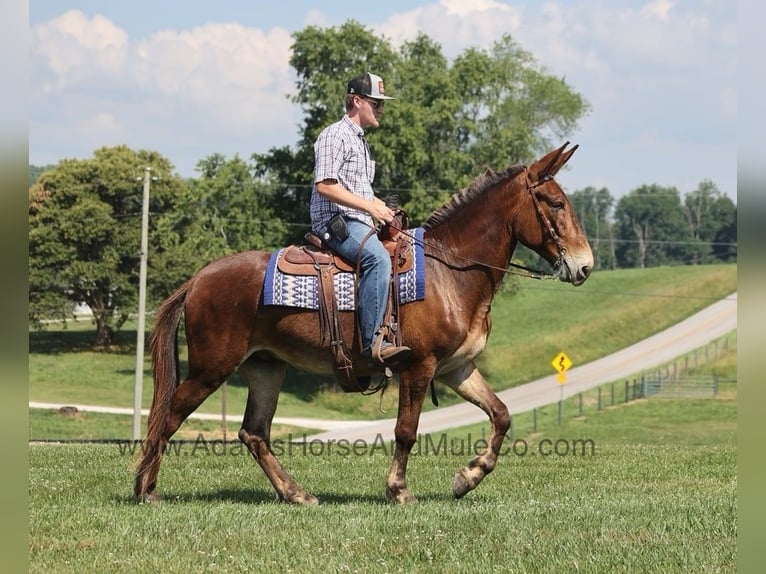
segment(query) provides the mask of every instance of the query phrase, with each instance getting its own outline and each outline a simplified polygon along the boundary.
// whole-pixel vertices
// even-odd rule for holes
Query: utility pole
[[[151,167],[146,167],[143,178],[142,217],[139,283],[139,294],[137,328],[137,343],[134,394],[133,432],[133,441],[141,440],[141,426],[142,416],[141,412],[142,402],[142,390],[144,363],[145,329],[145,312],[147,269],[148,235],[148,227],[150,184],[153,179],[157,181],[158,177],[151,177]]]

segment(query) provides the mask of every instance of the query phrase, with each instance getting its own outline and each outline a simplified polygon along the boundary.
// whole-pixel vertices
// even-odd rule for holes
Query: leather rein
[[[530,180],[528,170],[525,166],[524,170],[525,174],[526,188],[532,200],[538,215],[545,226],[548,233],[558,250],[557,260],[553,264],[554,269],[559,269],[565,255],[566,250],[550,221],[543,211],[539,201],[534,193],[535,189],[553,179],[552,177],[547,175],[534,183]],[[506,273],[534,279],[558,279],[558,275],[545,272],[519,264],[510,261],[507,268],[500,267],[468,258],[429,243],[429,247],[470,263]],[[426,242],[418,239],[412,234],[391,224],[393,228],[409,237],[414,241],[425,246]]]

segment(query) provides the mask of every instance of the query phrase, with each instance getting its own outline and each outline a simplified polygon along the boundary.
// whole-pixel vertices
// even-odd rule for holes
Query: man
[[[360,260],[360,278],[358,284],[357,307],[362,343],[362,354],[385,366],[392,366],[409,357],[412,351],[407,347],[393,345],[385,340],[381,329],[387,303],[391,271],[390,257],[375,232],[370,233],[375,225],[392,222],[395,214],[383,201],[375,196],[372,186],[375,173],[375,164],[364,136],[366,128],[378,128],[385,100],[395,99],[385,95],[383,80],[375,74],[365,73],[348,81],[344,117],[323,130],[314,144],[315,158],[314,183],[311,196],[310,209],[313,231],[323,239],[329,248],[349,262]]]

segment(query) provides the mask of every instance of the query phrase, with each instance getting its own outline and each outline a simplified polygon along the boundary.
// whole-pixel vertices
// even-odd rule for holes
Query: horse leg
[[[238,435],[241,442],[246,445],[252,455],[272,484],[280,501],[303,504],[315,504],[319,502],[317,498],[300,487],[285,470],[271,449],[270,433],[272,421],[277,407],[279,393],[285,376],[287,364],[279,361],[266,361],[250,357],[238,370],[247,381],[249,389],[247,403],[242,425]]]
[[[470,460],[467,466],[459,470],[455,475],[453,481],[453,491],[456,498],[460,498],[478,486],[485,476],[493,471],[506,433],[510,426],[510,419],[507,407],[492,390],[474,364],[469,364],[464,368],[438,377],[439,382],[443,382],[453,389],[456,393],[468,401],[478,406],[488,414],[491,424],[491,431],[486,451]]]
[[[386,488],[386,495],[389,500],[404,504],[417,502],[417,498],[407,489],[406,473],[407,465],[410,452],[417,439],[417,429],[420,415],[430,378],[411,380],[402,375],[400,379],[399,402],[397,421],[395,427],[395,445],[393,461],[388,474]]]
[[[190,374],[175,390],[159,441],[145,444],[143,450],[143,456],[138,468],[134,490],[136,497],[148,501],[159,500],[156,491],[156,485],[161,463],[165,449],[170,439],[187,417],[198,408],[207,397],[220,387],[226,377],[188,373]]]

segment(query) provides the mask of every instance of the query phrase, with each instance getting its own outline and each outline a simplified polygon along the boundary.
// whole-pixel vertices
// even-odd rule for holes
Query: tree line
[[[299,77],[291,100],[304,111],[298,143],[245,158],[214,153],[196,163],[196,177],[185,178],[175,174],[171,161],[158,152],[119,146],[98,148],[89,159],[65,159],[52,166],[30,166],[29,209],[29,312],[32,325],[44,319],[67,319],[74,303],[87,303],[94,312],[98,345],[106,345],[137,306],[142,187],[140,179],[147,165],[160,178],[151,183],[147,297],[150,309],[207,262],[224,255],[249,249],[274,249],[300,240],[309,227],[308,207],[313,169],[313,141],[324,127],[341,116],[346,79],[369,69],[382,75],[398,102],[386,108],[385,128],[368,134],[377,160],[375,187],[380,195],[395,194],[415,226],[488,167],[499,169],[530,161],[553,148],[575,131],[579,120],[590,111],[590,104],[562,80],[549,74],[507,34],[486,51],[470,48],[449,62],[438,44],[424,34],[396,49],[386,40],[352,20],[338,27],[322,28],[311,26],[295,33],[290,62]],[[683,197],[676,188],[645,184],[615,201],[609,190],[589,187],[569,194],[593,247],[597,267],[609,268],[736,261],[736,204],[706,180]],[[533,253],[520,249],[516,257],[529,264],[540,264]]]

